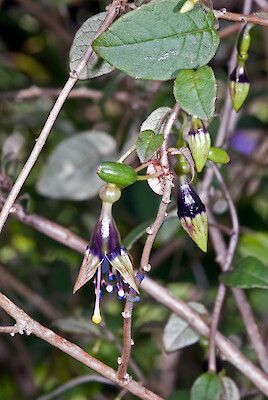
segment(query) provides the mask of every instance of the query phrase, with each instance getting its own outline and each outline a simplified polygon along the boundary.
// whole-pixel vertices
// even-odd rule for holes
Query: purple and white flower
[[[113,202],[109,201],[103,201],[101,213],[99,220],[98,220],[92,233],[90,243],[87,248],[84,257],[74,288],[74,293],[92,278],[94,277],[95,292],[96,298],[94,312],[92,317],[92,321],[97,324],[101,322],[100,303],[103,288],[110,293],[116,288],[118,296],[121,300],[125,295],[124,284],[125,282],[138,293],[138,289],[131,261],[124,246],[122,246],[119,232],[112,216],[112,208]],[[104,187],[109,187],[109,191],[113,185],[109,184]]]

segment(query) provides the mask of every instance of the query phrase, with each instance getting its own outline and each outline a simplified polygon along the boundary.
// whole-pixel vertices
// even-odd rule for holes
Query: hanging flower
[[[204,205],[196,192],[192,189],[188,183],[186,178],[181,178],[181,182],[178,197],[178,216],[180,220],[181,224],[184,229],[195,242],[201,250],[205,252],[207,251],[208,229],[208,224],[205,206]]]
[[[91,236],[90,243],[86,250],[82,264],[74,288],[74,293],[86,283],[94,276],[95,293],[96,297],[94,312],[91,320],[98,325],[101,321],[100,306],[100,302],[102,294],[102,289],[105,288],[107,292],[111,293],[116,286],[118,296],[121,300],[125,295],[124,286],[124,281],[138,293],[138,288],[136,282],[132,264],[126,250],[121,244],[120,235],[112,216],[112,205],[121,197],[121,191],[115,184],[107,184],[101,188],[99,195],[102,201],[102,208],[100,217],[96,224]]]

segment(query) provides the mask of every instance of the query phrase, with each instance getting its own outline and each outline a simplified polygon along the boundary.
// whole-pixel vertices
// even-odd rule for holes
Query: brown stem
[[[185,303],[163,287],[148,277],[146,277],[142,283],[141,288],[154,298],[158,302],[170,309],[184,320],[188,322],[191,327],[202,336],[209,337],[209,328],[201,316]],[[228,361],[232,364],[258,387],[264,394],[268,395],[268,376],[260,370],[235,347],[230,340],[226,339],[223,335],[217,332],[215,338],[216,345]]]
[[[231,290],[236,302],[241,315],[249,338],[253,348],[256,354],[260,364],[267,373],[268,371],[267,366],[267,362],[268,358],[267,351],[262,338],[258,327],[255,320],[251,307],[246,298],[243,291],[238,288],[232,288]],[[225,263],[226,251],[226,246],[221,233],[219,229],[214,226],[210,226],[210,237],[217,256],[216,260],[220,264],[221,268]],[[214,218],[208,207],[207,211],[210,221],[214,221]]]
[[[58,97],[62,89],[56,88],[43,88],[36,86],[31,86],[31,87],[23,89],[16,91],[8,91],[0,93],[0,101],[6,101],[10,100],[19,101],[27,100],[42,97]],[[91,99],[95,101],[98,101],[102,99],[103,95],[101,91],[84,87],[74,88],[68,96],[68,99]],[[130,102],[130,97],[128,93],[124,91],[119,91],[114,94],[114,99],[121,103],[125,103]],[[144,105],[144,101],[139,103],[135,102],[135,106]]]
[[[260,364],[265,372],[268,373],[268,356],[267,351],[262,338],[258,327],[253,316],[252,311],[244,291],[240,290],[236,288],[232,288],[232,293],[235,299],[238,308],[242,316],[244,321],[246,321],[247,332],[249,337],[251,338],[254,343],[253,347],[258,359],[259,359]]]
[[[80,74],[88,62],[93,52],[91,45],[90,43],[84,56],[74,72],[72,71],[68,80],[62,90],[53,107],[32,151],[11,190],[2,209],[0,216],[0,233],[6,221],[11,208],[15,201],[23,185],[37,160],[44,146],[61,109],[73,87],[77,81]],[[95,38],[105,31],[112,23],[122,9],[123,5],[123,1],[118,0],[114,0],[111,6],[104,21],[96,33]]]
[[[246,22],[264,26],[268,27],[268,20],[266,19],[253,14],[249,15],[236,13],[229,12],[225,9],[220,9],[222,10],[214,10],[214,15],[219,19],[223,19],[236,22]]]
[[[236,248],[238,240],[239,230],[239,225],[238,218],[235,206],[232,199],[229,191],[222,177],[218,168],[213,163],[212,168],[214,172],[220,185],[222,192],[227,202],[232,222],[232,234],[226,255],[225,261],[222,267],[222,271],[228,271],[231,265]],[[220,284],[218,290],[212,314],[211,325],[210,329],[209,352],[209,370],[215,372],[216,372],[216,358],[215,341],[215,337],[218,326],[226,292],[225,284]]]
[[[207,337],[209,336],[209,328],[200,316],[194,313],[192,309],[188,307],[188,305],[172,295],[164,288],[147,277],[143,282],[141,287],[157,301],[173,311],[190,324],[198,333]],[[217,332],[215,339],[216,346],[220,349],[225,358],[238,369],[243,373],[264,393],[268,395],[268,377],[253,364],[227,339],[222,335]],[[79,237],[58,224],[53,223],[55,230],[52,235],[51,228],[44,229],[45,221],[48,221],[49,228],[52,222],[35,215],[35,225],[32,225],[38,230],[39,225],[38,221],[39,217],[42,221],[42,228],[41,232],[51,237],[55,240],[83,254],[87,245],[87,241]],[[226,249],[221,233],[214,225],[210,230],[214,230],[213,235],[211,232],[211,239],[214,243],[215,248],[217,248],[216,252],[219,256],[218,262],[224,261]],[[208,209],[209,218],[213,221],[213,217]],[[256,336],[257,342],[262,344],[262,340]],[[233,289],[232,292],[241,292],[241,289]],[[12,215],[17,218],[16,210]],[[67,237],[68,239],[65,243],[63,237]],[[250,307],[248,313],[252,316]],[[251,340],[254,344],[255,336]],[[248,327],[246,323],[246,327],[249,335]],[[27,219],[23,222],[27,224]],[[254,350],[256,348],[253,343]],[[218,249],[216,245],[220,247]]]
[[[169,136],[172,128],[177,118],[180,108],[178,103],[176,103],[166,122],[164,130],[164,142],[161,149],[161,161],[163,172],[166,176],[164,192],[161,201],[155,221],[149,229],[148,234],[143,251],[140,263],[139,276],[144,276],[144,271],[148,270],[149,260],[153,244],[156,236],[165,218],[168,205],[170,203],[170,199],[172,187],[172,178],[170,174],[168,156],[167,152]],[[133,308],[133,300],[136,295],[136,291],[131,290],[128,296],[123,314],[124,320],[124,327],[123,350],[121,358],[121,363],[118,369],[118,377],[122,380],[127,371],[131,350],[132,341],[131,336],[131,320]]]
[[[4,333],[11,334],[12,336],[17,333],[19,332],[19,330],[17,326],[15,325],[13,326],[0,326],[0,333]]]
[[[15,319],[19,330],[24,332],[27,334],[33,334],[69,355],[108,379],[142,399],[147,400],[163,400],[162,398],[147,389],[140,384],[133,380],[127,381],[122,381],[118,379],[116,371],[90,355],[83,350],[78,346],[68,341],[55,333],[51,330],[43,326],[34,320],[21,309],[13,303],[13,302],[0,292],[0,307],[6,311],[11,317]]]
[[[12,288],[18,293],[24,297],[40,311],[50,320],[54,320],[61,317],[61,313],[53,307],[45,300],[38,294],[34,292],[18,280],[8,272],[6,268],[0,266],[0,273],[1,277],[0,286],[3,287],[7,286]]]

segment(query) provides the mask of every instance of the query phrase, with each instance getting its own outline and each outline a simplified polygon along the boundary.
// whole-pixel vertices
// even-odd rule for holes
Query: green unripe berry
[[[99,194],[100,199],[104,202],[113,204],[114,203],[119,200],[119,199],[121,196],[121,192],[120,188],[113,184],[106,184],[100,189]]]
[[[175,163],[174,170],[177,176],[184,176],[190,173],[191,171],[191,169],[189,163],[183,158],[184,159],[180,159],[176,164]]]
[[[227,164],[230,160],[230,158],[227,152],[224,150],[220,148],[216,147],[211,147],[209,151],[208,158],[210,160],[216,163],[221,164]]]
[[[104,162],[99,165],[97,170],[97,174],[102,180],[106,182],[115,184],[121,187],[125,187],[130,185],[137,181],[137,174],[135,170],[131,166],[117,162]]]

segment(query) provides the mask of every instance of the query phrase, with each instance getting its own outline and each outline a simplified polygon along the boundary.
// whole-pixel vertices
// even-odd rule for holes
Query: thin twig
[[[232,233],[226,255],[225,261],[222,267],[223,272],[228,271],[231,265],[235,252],[238,240],[239,230],[239,224],[236,209],[229,191],[220,172],[218,168],[215,164],[212,164],[212,168],[216,176],[221,188],[223,194],[227,202],[231,218],[232,224]],[[215,341],[215,337],[219,321],[224,300],[226,292],[226,288],[224,284],[221,283],[219,286],[212,314],[211,325],[210,329],[209,352],[209,358],[208,362],[210,371],[216,372],[216,358]]]
[[[52,306],[37,293],[34,292],[18,280],[8,272],[6,268],[0,266],[0,277],[1,275],[0,286],[3,287],[10,287],[29,301],[29,303],[34,305],[43,315],[50,320],[54,320],[59,318],[62,316],[60,312],[53,306]]]
[[[215,147],[220,147],[226,144],[227,139],[233,131],[236,124],[238,118],[238,114],[233,109],[228,85],[227,85],[224,105],[221,118],[221,122],[218,130],[215,142]],[[207,168],[202,184],[202,191],[203,195],[207,197],[209,194],[209,190],[213,177],[213,171],[211,168]],[[228,65],[228,74],[230,75],[235,67],[237,54],[237,48],[236,43],[233,49],[231,55]],[[245,0],[243,6],[242,14],[248,14],[251,10],[252,4],[252,0]],[[240,25],[240,30],[242,27]]]
[[[106,378],[144,400],[163,400],[161,397],[145,388],[143,385],[133,380],[126,381],[122,381],[118,379],[116,371],[90,355],[79,347],[60,336],[56,334],[51,330],[43,326],[34,320],[21,309],[13,303],[13,302],[0,292],[0,307],[15,320],[20,332],[24,332],[28,335],[32,334],[49,343],[95,371]]]
[[[164,288],[147,277],[143,282],[141,286],[145,291],[159,302],[179,315],[183,319],[188,322],[198,333],[207,337],[209,336],[209,328],[203,320],[198,314],[192,314],[193,310],[187,306],[188,305],[172,295]],[[264,393],[268,395],[268,377],[253,364],[227,339],[222,335],[217,332],[215,340],[216,345],[221,351],[225,358],[246,376]],[[55,223],[35,215],[35,223],[39,217],[42,221],[42,228],[41,232],[51,237],[58,242],[83,254],[87,245],[87,241],[79,237],[67,229]],[[217,253],[223,255],[222,260],[224,263],[226,248],[220,232],[214,225],[211,229],[215,230],[211,236],[212,241],[216,242],[220,249]],[[213,217],[208,209],[209,218],[213,221]],[[37,222],[33,227],[38,230],[39,225]],[[50,228],[53,225],[56,230],[52,233]],[[256,335],[256,340],[262,343],[262,340]],[[44,228],[46,221],[48,221],[48,229]],[[63,239],[65,237],[69,238],[65,243]],[[240,291],[240,289],[234,289],[232,291]],[[16,212],[12,216],[17,217]],[[23,223],[28,224],[26,219]],[[251,309],[248,313],[252,315]],[[249,329],[246,324],[247,331]]]
[[[114,384],[109,380],[100,376],[90,374],[92,375],[84,375],[70,380],[66,383],[58,387],[58,388],[46,395],[42,395],[35,400],[51,400],[61,395],[67,391],[72,389],[82,384],[93,382],[98,382],[103,384],[112,385]]]
[[[139,276],[144,275],[144,271],[148,270],[149,260],[153,244],[156,236],[165,218],[168,205],[170,202],[171,191],[173,186],[172,179],[169,169],[168,153],[167,152],[169,137],[170,133],[178,115],[180,107],[178,103],[176,103],[166,122],[164,130],[164,142],[161,149],[161,162],[163,174],[165,174],[165,186],[164,191],[158,211],[156,219],[147,232],[148,234],[143,251],[140,263]],[[124,319],[123,338],[123,350],[118,370],[118,375],[119,379],[123,379],[126,374],[130,357],[132,344],[131,333],[131,328],[133,305],[133,300],[137,293],[131,289],[126,302],[123,314]],[[138,283],[139,285],[142,279]]]
[[[15,325],[13,326],[0,326],[0,333],[4,333],[11,334],[12,336],[19,332],[19,330],[17,326]]]
[[[192,328],[202,336],[209,337],[209,328],[201,316],[185,303],[165,288],[148,277],[146,277],[141,284],[141,288],[144,290],[158,302],[162,304],[171,310],[179,316],[185,321],[187,321]],[[215,338],[216,345],[227,360],[232,364],[259,388],[264,394],[268,395],[268,376],[257,368],[254,364],[241,353],[231,341],[227,339],[217,331]]]
[[[51,98],[58,97],[62,89],[58,88],[44,88],[36,86],[32,86],[27,88],[19,90],[0,92],[0,101],[18,101],[29,100],[42,97]],[[104,95],[101,91],[84,87],[79,88],[74,88],[68,96],[68,99],[90,99],[96,101],[100,101]],[[125,103],[130,102],[130,96],[127,92],[123,91],[119,91],[114,93],[113,97],[117,102]],[[142,105],[145,103],[141,101],[137,105]]]
[[[7,218],[10,210],[16,199],[22,187],[40,154],[51,131],[57,117],[65,101],[78,79],[81,72],[88,62],[93,52],[93,50],[90,43],[84,56],[74,72],[72,71],[69,78],[56,101],[42,130],[30,155],[18,177],[12,188],[2,209],[0,216],[0,232],[1,232]],[[114,0],[109,9],[106,18],[96,33],[95,38],[105,31],[112,23],[122,8],[122,1],[118,0]]]
[[[268,27],[268,20],[264,18],[262,18],[257,15],[252,14],[250,15],[235,13],[229,12],[225,9],[220,9],[222,10],[214,10],[214,14],[216,18],[221,19],[237,22],[242,22],[246,23],[246,22],[264,26]]]
[[[260,364],[264,370],[264,371],[268,372],[268,358],[267,351],[262,338],[256,322],[250,305],[248,302],[244,293],[241,289],[237,288],[232,288],[231,290],[241,315],[249,338]],[[226,246],[222,236],[222,234],[218,228],[214,226],[210,226],[210,237],[217,256],[216,261],[220,264],[221,268],[225,263],[226,251]],[[207,209],[207,213],[211,221],[214,221],[213,215],[208,207]]]

